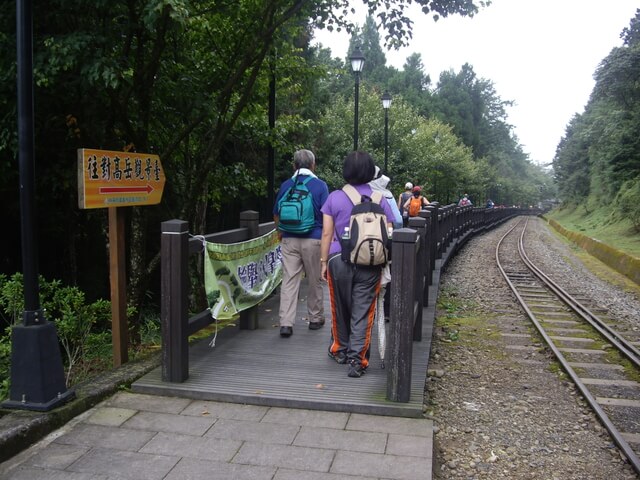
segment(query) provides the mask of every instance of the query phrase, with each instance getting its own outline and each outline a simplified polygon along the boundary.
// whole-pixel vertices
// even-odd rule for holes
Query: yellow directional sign
[[[88,149],[78,149],[78,180],[79,208],[83,209],[147,205],[151,205],[160,203],[165,182],[165,175],[158,155]]]

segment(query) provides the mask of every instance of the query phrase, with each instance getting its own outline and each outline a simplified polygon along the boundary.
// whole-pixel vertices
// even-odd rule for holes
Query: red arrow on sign
[[[153,189],[150,184],[145,186],[124,186],[102,187],[99,188],[99,193],[102,194],[125,193],[139,193],[143,192],[150,193]]]

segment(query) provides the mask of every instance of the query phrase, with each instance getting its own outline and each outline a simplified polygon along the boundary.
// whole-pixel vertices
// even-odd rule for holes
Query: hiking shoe
[[[324,321],[320,321],[318,322],[309,322],[309,327],[307,327],[311,330],[317,330],[321,328],[324,324]]]
[[[346,355],[344,351],[339,351],[335,354],[334,354],[330,351],[329,350],[328,355],[328,356],[339,364],[346,364],[347,360]]]
[[[291,336],[293,332],[293,331],[292,327],[288,326],[282,326],[280,329],[280,336],[286,338]]]
[[[357,378],[363,376],[365,373],[365,369],[361,364],[356,362],[352,360],[352,361],[349,362],[349,367],[348,376],[350,377]]]

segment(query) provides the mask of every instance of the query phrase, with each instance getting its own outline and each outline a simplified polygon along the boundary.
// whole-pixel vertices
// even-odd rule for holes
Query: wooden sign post
[[[165,177],[159,156],[148,154],[86,149],[79,149],[77,161],[79,204],[80,209],[108,208],[109,214],[110,285],[112,317],[112,337],[114,366],[118,366],[128,361],[128,326],[126,314],[126,284],[124,211],[117,207],[148,205],[158,204],[161,200],[165,181]]]

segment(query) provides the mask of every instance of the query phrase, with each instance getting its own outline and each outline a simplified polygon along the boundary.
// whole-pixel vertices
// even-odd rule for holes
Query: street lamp
[[[392,99],[389,93],[385,91],[381,98],[385,114],[385,120],[384,143],[384,174],[387,175],[388,173],[388,111],[391,105]]]
[[[359,87],[360,73],[363,69],[365,58],[357,45],[349,58],[353,72],[355,73],[355,100],[354,123],[354,151],[358,151],[358,127],[359,119],[358,115],[359,99]]]
[[[2,403],[2,407],[38,411],[48,411],[73,398],[75,394],[71,389],[67,391],[59,343],[54,323],[47,321],[39,299],[38,258],[35,208],[36,200],[34,180],[35,173],[33,87],[33,66],[32,1],[17,1],[16,6],[17,28],[17,96],[20,197],[24,301],[22,324],[13,326],[11,333],[11,385],[8,399]]]

